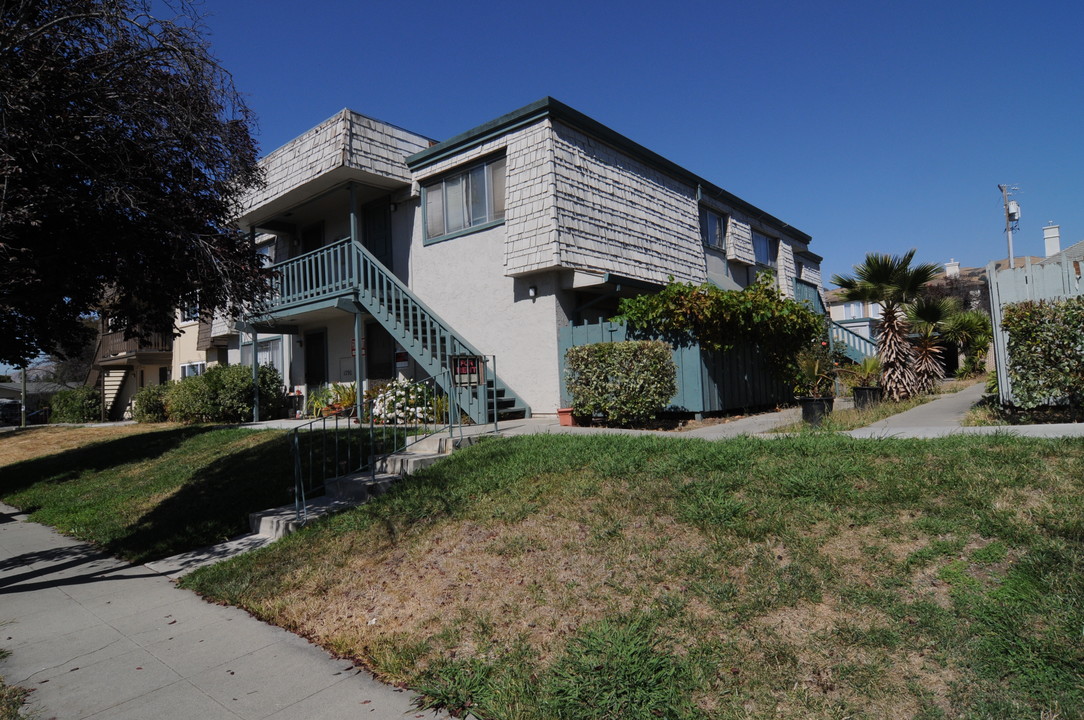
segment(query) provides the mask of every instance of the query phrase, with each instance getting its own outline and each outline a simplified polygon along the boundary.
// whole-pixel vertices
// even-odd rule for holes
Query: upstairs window
[[[447,176],[437,182],[423,186],[425,207],[426,239],[433,239],[505,219],[505,182],[506,158],[500,157],[481,163],[461,172]]]
[[[757,264],[763,266],[776,269],[778,260],[778,239],[753,231],[752,236],[755,260]]]
[[[182,308],[181,319],[182,322],[189,322],[198,321],[200,318],[199,305],[194,303]]]
[[[727,216],[702,207],[700,211],[700,225],[702,242],[709,247],[721,250],[725,250],[726,229],[728,220]]]

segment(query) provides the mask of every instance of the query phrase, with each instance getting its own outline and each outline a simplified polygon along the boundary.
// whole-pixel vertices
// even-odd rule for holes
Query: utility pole
[[[21,428],[26,428],[27,424],[27,368],[25,364],[21,371]]]
[[[1015,266],[1013,248],[1013,230],[1015,223],[1019,220],[1020,214],[1019,204],[1015,201],[1009,199],[1010,187],[999,183],[998,187],[1002,194],[1005,215],[1007,242],[1008,246],[1008,268],[1012,269]]]

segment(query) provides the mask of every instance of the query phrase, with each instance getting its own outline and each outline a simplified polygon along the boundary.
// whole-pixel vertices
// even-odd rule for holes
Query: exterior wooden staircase
[[[262,314],[252,319],[258,322],[272,318],[279,311],[327,301],[346,301],[374,317],[430,376],[441,379],[443,390],[456,393],[459,407],[478,424],[492,422],[494,409],[500,418],[524,417],[531,412],[526,404],[487,366],[485,383],[475,387],[448,387],[452,362],[456,356],[482,356],[480,352],[410,291],[406,285],[359,243],[344,239],[330,245],[273,266],[276,276],[273,301]]]

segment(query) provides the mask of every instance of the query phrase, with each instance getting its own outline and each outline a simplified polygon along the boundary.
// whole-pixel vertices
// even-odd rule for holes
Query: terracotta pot
[[[572,414],[572,408],[558,408],[558,415],[560,426],[576,426],[577,424],[575,419]]]

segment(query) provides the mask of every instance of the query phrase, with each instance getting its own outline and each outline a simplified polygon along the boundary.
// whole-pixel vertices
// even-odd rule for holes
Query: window
[[[256,258],[261,267],[268,267],[274,263],[274,243],[269,243],[256,247]]]
[[[763,265],[767,267],[774,268],[779,260],[779,241],[775,238],[763,235],[755,230],[753,232],[753,255],[756,259],[758,265]]]
[[[504,219],[505,213],[505,178],[506,158],[499,157],[480,164],[423,187],[426,231],[426,239],[433,239]]]
[[[863,303],[859,301],[846,302],[844,306],[845,312],[845,319],[850,320],[861,318],[864,314]]]
[[[700,210],[700,223],[702,242],[707,246],[725,251],[725,242],[728,217],[703,207]]]
[[[184,307],[182,310],[181,317],[182,322],[190,322],[199,320],[199,305],[194,303]]]
[[[180,373],[181,379],[194,376],[201,375],[205,372],[206,366],[205,362],[200,362],[196,363],[185,363],[180,366]]]
[[[261,340],[258,345],[257,363],[261,366],[268,365],[273,367],[285,378],[281,338],[273,338],[266,340]],[[241,346],[240,365],[251,365],[252,359],[252,344],[250,342]]]

